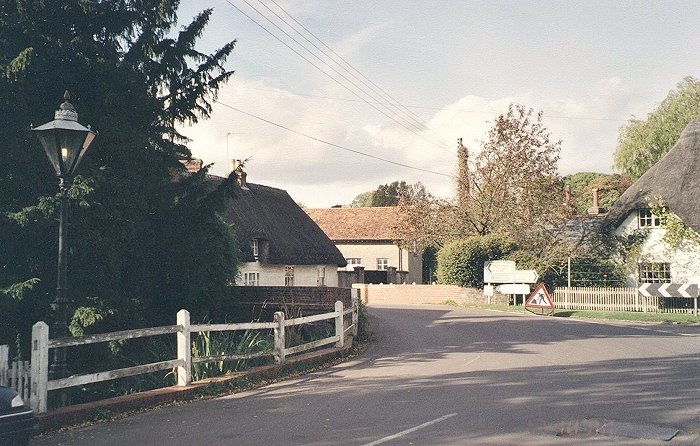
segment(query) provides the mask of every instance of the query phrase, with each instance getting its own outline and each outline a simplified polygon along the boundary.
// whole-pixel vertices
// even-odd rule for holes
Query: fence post
[[[190,316],[190,314],[185,308],[177,312],[177,324],[182,328],[177,334],[177,355],[182,364],[177,367],[177,386],[186,386],[192,383],[191,352]]]
[[[344,310],[342,301],[336,301],[335,306],[336,317],[335,318],[335,332],[337,337],[338,335],[338,340],[335,345],[338,348],[343,348],[345,335],[344,330],[344,325],[343,321],[344,317],[343,312]]]
[[[359,314],[358,315],[359,309],[359,289],[353,288],[351,291],[351,300],[352,304],[353,312],[352,311],[353,338],[356,338],[358,334]]]
[[[282,312],[274,312],[274,321],[277,325],[274,331],[274,337],[275,359],[278,364],[285,364],[285,314]]]
[[[9,362],[9,345],[0,345],[0,385],[4,386],[8,386]]]
[[[37,413],[45,413],[47,409],[48,383],[48,364],[49,350],[48,346],[49,338],[49,326],[41,320],[33,325],[32,329],[31,354],[31,364],[30,407]]]

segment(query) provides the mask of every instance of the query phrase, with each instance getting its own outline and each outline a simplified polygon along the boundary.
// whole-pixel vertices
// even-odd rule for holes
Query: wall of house
[[[700,247],[689,242],[677,249],[668,246],[662,239],[667,229],[663,228],[649,228],[649,235],[642,246],[639,257],[638,262],[669,263],[671,268],[671,279],[673,283],[700,283],[700,258],[699,253]],[[630,213],[614,233],[619,236],[631,233],[639,228],[638,224],[637,211]],[[633,287],[638,287],[638,273],[636,269],[628,278],[627,285]]]
[[[362,258],[362,265],[367,270],[377,270],[377,258],[387,258],[390,266],[394,267],[399,271],[408,271],[406,282],[411,283],[422,283],[422,257],[410,254],[407,250],[401,249],[396,245],[390,242],[382,243],[376,242],[374,243],[337,243],[336,245],[345,258]]]
[[[268,264],[257,262],[241,262],[239,265],[239,274],[236,280],[236,285],[244,285],[244,273],[249,272],[258,272],[260,275],[260,286],[285,286],[285,265]],[[317,286],[318,272],[320,267],[325,267],[325,285],[329,287],[338,287],[338,280],[337,265],[332,264],[326,265],[294,265],[294,286],[305,286],[310,287]]]

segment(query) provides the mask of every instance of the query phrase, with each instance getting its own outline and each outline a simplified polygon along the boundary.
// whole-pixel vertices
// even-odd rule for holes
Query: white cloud
[[[603,80],[586,98],[569,98],[534,101],[530,91],[517,96],[491,99],[467,95],[430,114],[426,129],[410,131],[360,102],[327,99],[331,97],[348,97],[339,91],[340,87],[324,87],[318,96],[302,96],[273,87],[265,82],[235,79],[222,89],[219,101],[313,137],[308,138],[216,104],[212,119],[185,130],[192,139],[193,154],[208,163],[214,162],[213,174],[227,174],[226,149],[228,135],[228,158],[252,158],[247,168],[250,182],[286,189],[294,199],[311,207],[326,207],[336,204],[349,204],[357,194],[396,180],[404,180],[410,183],[421,181],[435,195],[452,196],[453,178],[401,167],[342,149],[355,150],[396,162],[449,175],[455,174],[456,139],[460,137],[474,154],[485,136],[494,117],[507,110],[508,104],[516,102],[544,111],[546,124],[554,138],[563,140],[560,173],[565,174],[583,171],[610,171],[617,132],[622,121],[604,119],[609,116],[629,115],[631,110],[631,90],[618,79]],[[441,140],[440,148],[429,141]],[[323,140],[342,147],[334,147]]]

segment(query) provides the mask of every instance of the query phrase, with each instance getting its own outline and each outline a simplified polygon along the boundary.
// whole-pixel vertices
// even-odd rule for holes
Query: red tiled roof
[[[360,207],[358,208],[342,208],[304,209],[307,213],[328,236],[331,240],[336,241],[344,240],[349,241],[355,240],[359,241],[366,240],[397,240],[395,228],[399,225],[401,220],[399,207]]]

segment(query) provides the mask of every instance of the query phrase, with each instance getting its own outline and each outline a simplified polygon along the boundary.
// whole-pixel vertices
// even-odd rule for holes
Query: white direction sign
[[[484,283],[512,283],[514,278],[515,270],[515,262],[507,260],[495,260],[493,261],[488,261],[484,262]]]
[[[519,284],[535,284],[539,279],[539,274],[534,270],[516,270],[516,266],[514,261],[506,260],[496,260],[484,262],[484,283]]]
[[[503,284],[496,287],[497,291],[502,294],[517,294],[526,295],[530,294],[530,284],[521,283],[519,284]]]
[[[514,283],[519,283],[534,284],[539,280],[539,276],[536,270],[516,270],[514,276]]]

